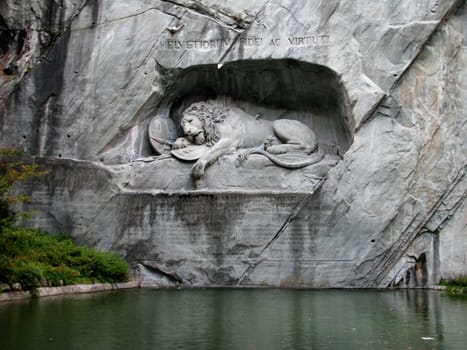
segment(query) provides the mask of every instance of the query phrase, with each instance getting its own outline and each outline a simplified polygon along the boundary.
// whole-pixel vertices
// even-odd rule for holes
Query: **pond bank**
[[[85,284],[74,285],[55,287],[43,287],[37,288],[38,292],[36,296],[27,291],[13,291],[0,293],[0,302],[4,302],[11,301],[29,299],[35,297],[41,297],[55,296],[67,294],[80,294],[119,290],[139,288],[140,285],[138,280],[120,283],[107,283]]]
[[[4,302],[29,299],[34,298],[39,298],[53,296],[79,294],[87,294],[101,292],[122,290],[140,288],[157,288],[156,286],[144,285],[143,286],[139,280],[131,280],[133,281],[118,283],[107,283],[85,284],[72,285],[57,287],[41,287],[37,289],[39,291],[35,296],[28,291],[12,291],[0,293],[0,302]],[[445,291],[449,289],[446,286],[439,285],[428,288],[421,288],[426,289],[441,291]]]

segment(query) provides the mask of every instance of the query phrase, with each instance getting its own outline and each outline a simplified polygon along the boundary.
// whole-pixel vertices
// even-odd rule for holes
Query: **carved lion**
[[[272,121],[255,118],[237,107],[231,109],[221,105],[204,102],[198,102],[189,106],[184,112],[180,122],[185,137],[178,138],[172,145],[172,149],[176,150],[194,145],[205,145],[209,147],[201,155],[192,168],[192,175],[196,178],[202,177],[207,167],[214,163],[218,158],[226,154],[232,153],[239,149],[251,149],[239,155],[238,163],[244,161],[249,154],[254,153],[262,154],[278,165],[288,168],[297,168],[316,163],[323,158],[322,153],[317,151],[317,145],[315,135],[309,127],[298,121],[294,120],[280,119]],[[315,152],[316,156],[299,163],[289,163],[278,159],[275,155],[292,151],[300,151],[308,155]]]

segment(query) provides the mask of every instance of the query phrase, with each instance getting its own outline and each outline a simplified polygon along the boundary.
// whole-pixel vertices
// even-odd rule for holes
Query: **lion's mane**
[[[226,118],[229,111],[228,107],[217,104],[212,104],[202,101],[200,102],[194,103],[187,109],[183,112],[186,113],[195,114],[202,122],[204,126],[205,134],[205,143],[208,145],[212,145],[216,143],[219,139],[217,124],[224,122]]]

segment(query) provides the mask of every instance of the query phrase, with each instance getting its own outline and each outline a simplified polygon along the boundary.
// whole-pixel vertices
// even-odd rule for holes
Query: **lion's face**
[[[205,135],[204,124],[195,114],[191,113],[185,113],[181,120],[181,126],[183,130],[185,137],[190,141],[195,144],[200,145],[205,142]]]

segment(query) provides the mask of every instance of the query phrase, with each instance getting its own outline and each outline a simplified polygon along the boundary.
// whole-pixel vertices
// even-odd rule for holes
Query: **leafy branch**
[[[11,211],[11,207],[20,202],[26,202],[31,200],[30,195],[19,194],[12,189],[16,183],[24,182],[33,178],[46,175],[49,171],[43,169],[37,164],[32,161],[27,160],[23,152],[17,149],[8,148],[0,149],[0,228],[12,220],[13,216]]]

